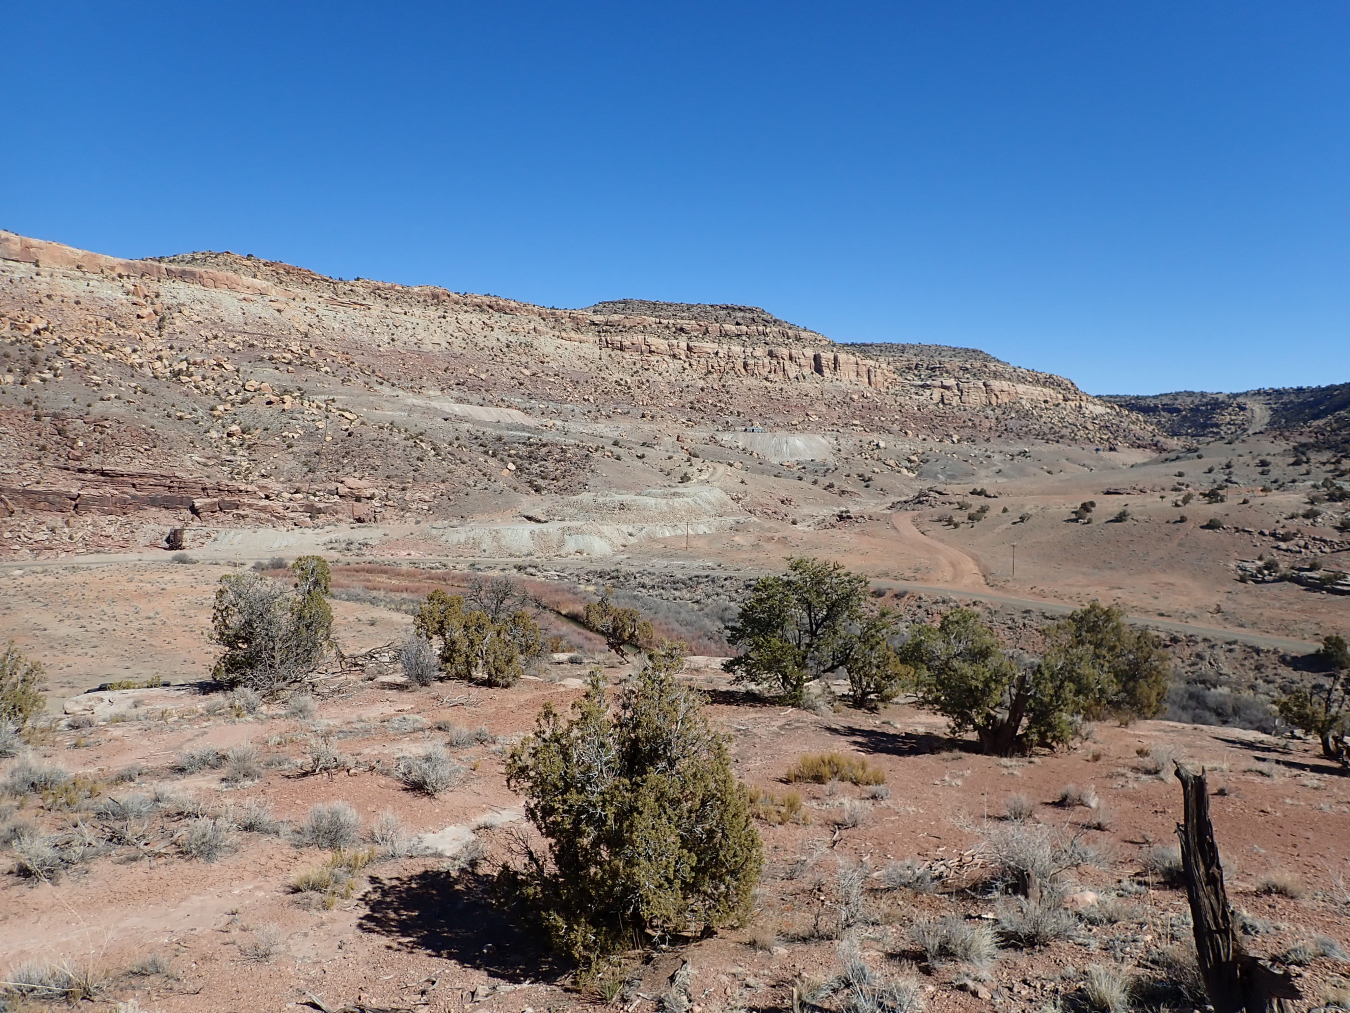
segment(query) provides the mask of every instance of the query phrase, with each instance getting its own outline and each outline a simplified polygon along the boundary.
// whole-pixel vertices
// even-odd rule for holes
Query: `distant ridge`
[[[637,315],[668,319],[690,320],[713,323],[784,328],[810,333],[818,333],[779,318],[760,307],[732,304],[694,304],[637,299],[619,299],[599,302],[583,309],[589,312],[611,315]]]
[[[1101,395],[1099,399],[1137,413],[1171,436],[1227,439],[1246,432],[1273,432],[1312,445],[1344,450],[1350,447],[1350,382],[1316,387],[1266,388],[1234,393],[1183,391],[1154,395]]]

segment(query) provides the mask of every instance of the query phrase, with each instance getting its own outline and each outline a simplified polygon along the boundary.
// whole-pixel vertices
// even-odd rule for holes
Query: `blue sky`
[[[569,307],[620,297],[755,304],[842,341],[926,341],[979,347],[1020,365],[1062,373],[1096,394],[1320,384],[1350,381],[1350,7],[1342,3],[1015,3],[524,4],[3,4],[0,21],[7,70],[0,116],[0,227],[126,257],[220,248],[291,262],[332,274],[431,284]]]

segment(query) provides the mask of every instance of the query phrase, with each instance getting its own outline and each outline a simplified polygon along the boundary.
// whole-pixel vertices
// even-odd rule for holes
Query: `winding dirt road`
[[[940,569],[934,576],[934,582],[951,588],[972,589],[985,589],[987,585],[978,562],[971,556],[960,550],[935,540],[919,532],[914,526],[911,513],[897,512],[892,515],[894,527],[899,535],[902,546],[922,558],[936,561]]]

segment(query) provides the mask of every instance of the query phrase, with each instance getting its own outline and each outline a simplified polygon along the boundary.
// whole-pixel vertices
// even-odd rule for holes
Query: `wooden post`
[[[1302,998],[1288,973],[1275,971],[1259,959],[1245,953],[1233,925],[1233,911],[1226,898],[1222,869],[1209,812],[1207,786],[1204,772],[1195,775],[1177,763],[1176,774],[1183,787],[1184,822],[1177,825],[1200,972],[1215,1013],[1267,1013],[1274,1001]]]

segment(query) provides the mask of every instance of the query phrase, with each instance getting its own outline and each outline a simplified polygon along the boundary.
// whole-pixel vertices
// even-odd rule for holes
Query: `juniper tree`
[[[947,716],[955,733],[975,732],[984,752],[1005,756],[1036,746],[1059,746],[1074,740],[1083,719],[1110,715],[1124,720],[1157,715],[1163,704],[1171,671],[1154,635],[1126,627],[1119,611],[1094,603],[1045,629],[1046,651],[1040,659],[1010,657],[976,611],[958,608],[946,614],[937,627],[916,623],[898,657],[911,667],[919,704]]]
[[[867,577],[851,573],[839,563],[807,558],[790,559],[787,574],[760,578],[729,629],[731,643],[743,647],[745,651],[726,665],[739,682],[767,683],[777,688],[787,703],[801,704],[808,683],[846,667],[856,646],[856,632],[865,620]]]
[[[583,624],[589,629],[604,637],[607,647],[626,660],[626,648],[633,646],[644,648],[651,645],[654,635],[652,627],[636,608],[615,605],[612,599],[612,589],[606,588],[600,599],[585,606]]]
[[[293,561],[289,568],[296,578],[295,590],[303,596],[316,592],[326,596],[331,592],[331,570],[326,560],[316,555],[304,555]]]
[[[524,673],[524,666],[542,652],[542,635],[531,613],[521,610],[505,615],[497,623],[483,610],[466,611],[464,598],[436,589],[427,596],[414,619],[414,633],[430,642],[440,642],[439,655],[440,667],[448,677],[469,680],[480,679],[492,686],[507,687],[515,684]]]
[[[1282,718],[1294,727],[1318,737],[1324,757],[1350,768],[1350,651],[1344,638],[1338,635],[1324,637],[1322,648],[1313,655],[1314,662],[1325,671],[1325,682],[1311,689],[1300,687],[1277,701],[1277,708]]]

